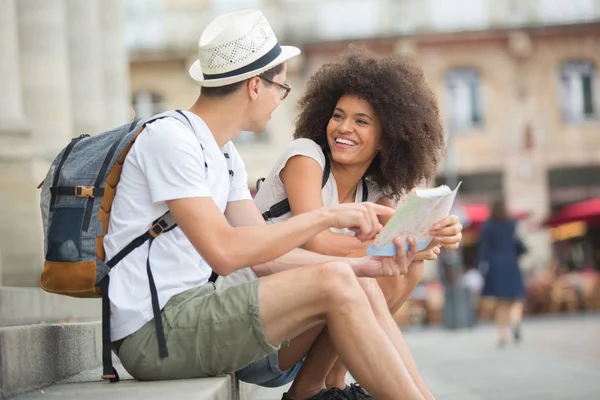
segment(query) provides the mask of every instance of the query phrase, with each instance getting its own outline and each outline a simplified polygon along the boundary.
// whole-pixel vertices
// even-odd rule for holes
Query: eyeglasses
[[[291,86],[290,85],[286,83],[282,84],[274,81],[265,77],[259,75],[259,78],[264,80],[279,87],[281,89],[280,94],[280,100],[284,100],[288,95],[291,90]]]

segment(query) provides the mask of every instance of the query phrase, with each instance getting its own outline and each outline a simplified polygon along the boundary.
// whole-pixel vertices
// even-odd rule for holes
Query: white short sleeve
[[[254,200],[257,207],[262,214],[270,208],[270,207],[288,197],[280,177],[280,173],[291,157],[299,155],[308,157],[318,162],[322,170],[325,166],[325,156],[320,146],[310,139],[301,138],[294,141],[287,146],[264,182],[261,186]],[[337,193],[332,179],[328,179],[327,183],[323,189],[323,201],[325,205],[329,205],[329,200],[337,197]],[[280,217],[269,220],[269,224],[285,220],[292,214],[289,212]]]
[[[276,181],[282,184],[279,176],[281,171],[286,165],[290,158],[300,155],[311,158],[318,162],[322,170],[325,168],[325,156],[319,145],[310,139],[302,138],[293,141],[285,150],[278,162],[275,169],[272,172]]]
[[[206,180],[206,170],[203,152],[199,142],[194,133],[177,120],[169,118],[163,120],[159,120],[149,124],[137,139],[135,145],[135,156],[146,178],[152,202],[157,202],[182,198],[197,197],[207,197],[211,195]]]
[[[224,152],[228,152],[231,162],[231,166],[234,172],[234,174],[231,180],[230,190],[227,201],[230,202],[244,200],[253,200],[248,187],[248,174],[246,170],[245,165],[241,157],[233,143],[230,142],[225,145]]]

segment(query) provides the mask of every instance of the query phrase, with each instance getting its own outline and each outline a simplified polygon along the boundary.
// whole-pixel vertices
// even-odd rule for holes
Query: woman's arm
[[[314,159],[304,156],[294,156],[288,160],[287,165],[280,171],[280,178],[284,184],[291,210],[293,215],[297,215],[318,209],[323,207],[321,182],[322,184],[322,170],[319,164]],[[304,244],[303,248],[317,253],[334,256],[364,255],[371,241],[361,242],[357,239],[346,234],[334,233],[328,229],[319,233]],[[393,200],[385,197],[376,202],[393,208]],[[382,223],[387,222],[388,217]]]

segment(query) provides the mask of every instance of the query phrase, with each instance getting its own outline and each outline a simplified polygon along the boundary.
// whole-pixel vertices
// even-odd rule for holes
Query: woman
[[[490,220],[483,225],[481,232],[478,254],[479,265],[485,274],[482,296],[492,297],[497,300],[495,315],[499,338],[499,346],[504,347],[507,342],[507,328],[510,322],[513,329],[513,337],[516,343],[521,339],[521,323],[523,311],[523,300],[525,293],[523,279],[518,263],[518,259],[526,250],[524,246],[516,234],[516,220],[509,218],[503,199],[496,199],[491,206]]]
[[[303,96],[299,103],[300,109],[294,136],[296,140],[288,146],[258,191],[255,202],[268,223],[276,223],[295,215],[325,206],[349,202],[369,201],[392,207],[399,197],[426,181],[435,173],[444,143],[435,96],[426,84],[421,70],[408,56],[397,54],[379,57],[361,47],[351,46],[340,62],[325,65],[310,78]],[[437,224],[436,238],[428,248],[417,256],[420,261],[412,264],[406,276],[378,279],[392,313],[397,311],[421,278],[424,259],[436,259],[440,245],[455,249],[461,237],[461,227],[456,217],[450,217]],[[326,230],[304,244],[305,249],[332,256],[364,256],[369,243],[361,242],[349,231]],[[312,382],[313,387],[324,386],[348,398],[371,398],[357,385],[347,387],[344,381],[347,369],[340,363],[336,363],[333,368],[325,370],[321,382]],[[292,381],[302,363],[291,366],[284,362],[280,351],[278,368],[285,372],[275,378],[275,384]],[[248,268],[224,278],[220,284],[225,286],[257,276]],[[238,378],[269,386],[274,382],[258,382],[248,378],[247,371],[240,371]],[[296,398],[305,398],[295,383],[291,391]]]

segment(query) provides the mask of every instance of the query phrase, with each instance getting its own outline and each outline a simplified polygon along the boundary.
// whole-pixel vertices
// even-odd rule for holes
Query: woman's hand
[[[454,250],[458,248],[462,239],[462,232],[463,226],[460,224],[458,216],[451,215],[434,224],[429,234],[435,237],[434,238],[426,249],[426,250],[430,250],[437,246],[440,246],[449,250]]]
[[[438,256],[439,255],[441,250],[439,245],[432,245],[434,246],[429,246],[425,249],[418,253],[416,255],[413,261],[435,260],[437,260]]]

